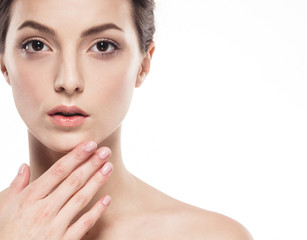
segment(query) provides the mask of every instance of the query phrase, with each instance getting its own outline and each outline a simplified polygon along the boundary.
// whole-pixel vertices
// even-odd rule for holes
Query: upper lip
[[[87,116],[85,117],[90,116],[87,113],[78,107],[74,106],[66,106],[63,105],[55,107],[48,112],[48,115],[54,115],[58,113],[60,113],[72,115],[79,114],[77,115]]]

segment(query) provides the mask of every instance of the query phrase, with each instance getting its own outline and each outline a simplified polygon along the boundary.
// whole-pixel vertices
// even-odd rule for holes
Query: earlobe
[[[141,86],[144,81],[146,77],[146,73],[143,71],[141,71],[138,76],[135,86],[137,88]]]
[[[8,84],[10,85],[10,82],[7,69],[5,66],[3,56],[2,54],[0,57],[0,68],[3,75]]]
[[[138,74],[138,75],[135,86],[137,88],[141,86],[144,81],[150,70],[150,67],[152,58],[155,48],[155,44],[153,41],[149,43],[147,52],[143,59],[140,70]]]

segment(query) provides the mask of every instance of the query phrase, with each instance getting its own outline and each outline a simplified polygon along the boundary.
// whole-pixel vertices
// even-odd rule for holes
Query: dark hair
[[[132,17],[137,31],[140,50],[144,53],[146,52],[149,44],[153,39],[153,36],[155,32],[154,14],[154,10],[155,4],[154,0],[130,0],[132,7]],[[14,0],[0,0],[0,54],[4,53],[5,47],[5,42],[8,29],[10,22],[10,13]]]
[[[155,5],[154,0],[131,0],[132,2],[132,11],[133,9],[132,15],[137,32],[138,36],[139,43],[140,49],[142,52],[146,52],[149,44],[153,39],[153,36],[155,32],[154,10]]]
[[[13,1],[14,0],[1,0],[0,3],[0,54],[4,52],[5,46],[5,42],[9,24],[10,20],[10,11]]]

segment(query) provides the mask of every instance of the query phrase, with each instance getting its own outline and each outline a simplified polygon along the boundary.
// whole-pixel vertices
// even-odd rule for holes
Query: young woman
[[[46,0],[42,1],[30,0],[0,0],[0,36],[1,70],[7,82],[11,85],[16,106],[28,129],[30,158],[30,167],[24,164],[20,167],[18,174],[9,188],[0,193],[0,235],[2,240],[23,239],[147,239],[237,239],[247,240],[251,238],[247,231],[238,223],[224,216],[187,205],[171,198],[142,182],[127,171],[123,164],[120,142],[121,124],[128,110],[134,88],[140,86],[149,72],[151,61],[155,47],[153,36],[155,30],[153,12],[154,4],[153,0]]]

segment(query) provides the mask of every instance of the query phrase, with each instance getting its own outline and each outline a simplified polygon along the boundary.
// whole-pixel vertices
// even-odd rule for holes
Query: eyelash
[[[50,50],[50,47],[45,43],[46,42],[42,40],[37,38],[29,38],[31,39],[27,39],[27,40],[22,42],[18,47],[23,53],[30,54],[42,54],[42,51],[35,51],[33,52],[29,51],[26,49],[28,45],[34,41],[38,41],[43,43],[43,45],[48,47]]]
[[[114,54],[120,49],[119,44],[112,40],[108,39],[99,39],[91,46],[87,52],[91,49],[96,46],[97,48],[97,44],[101,42],[102,42],[106,43],[110,45],[115,49],[111,51],[113,52],[102,52],[98,50],[99,52],[98,54],[104,57],[105,56],[111,55]],[[43,43],[44,47],[47,46],[50,50],[51,48],[44,41],[38,38],[31,38],[24,41],[17,47],[21,50],[21,51],[27,54],[41,54],[45,51],[30,51],[26,49],[28,45],[34,41],[38,41]]]
[[[90,48],[91,49],[96,46],[97,48],[97,44],[101,42],[102,42],[106,43],[110,45],[115,49],[110,52],[103,52],[99,51],[99,54],[103,56],[107,56],[115,54],[119,49],[120,49],[119,44],[112,40],[108,39],[100,39],[96,41],[95,42]]]

